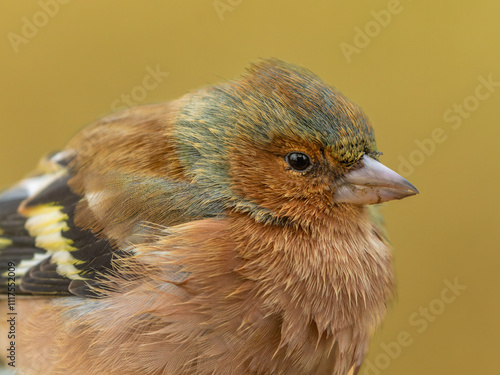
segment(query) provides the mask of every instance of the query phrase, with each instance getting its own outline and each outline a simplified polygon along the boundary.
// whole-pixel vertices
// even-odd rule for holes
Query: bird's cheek
[[[276,157],[270,153],[256,151],[240,148],[231,152],[230,163],[230,177],[231,191],[239,197],[252,201],[260,206],[271,210],[275,210],[284,204],[290,197],[289,192],[296,189],[288,178],[284,164],[280,165],[276,161]]]

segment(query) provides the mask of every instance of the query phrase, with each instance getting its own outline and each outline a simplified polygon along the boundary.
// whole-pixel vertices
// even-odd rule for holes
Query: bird
[[[342,375],[358,373],[367,352],[371,336],[385,316],[395,288],[392,252],[378,208],[381,203],[418,194],[411,182],[381,163],[372,125],[359,106],[307,69],[274,58],[256,61],[238,78],[192,91],[173,101],[128,108],[101,118],[75,135],[64,148],[43,158],[35,171],[0,195],[0,252],[2,292],[10,295],[2,300],[2,314],[16,313],[14,348],[6,362],[27,374],[107,374],[184,375],[293,374]],[[11,328],[2,323],[0,340],[5,340]]]

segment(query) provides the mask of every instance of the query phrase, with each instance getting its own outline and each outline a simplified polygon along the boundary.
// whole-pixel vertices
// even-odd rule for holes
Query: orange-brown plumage
[[[196,91],[175,102],[135,108],[105,118],[75,137],[63,153],[69,167],[61,167],[69,176],[67,184],[76,198],[69,220],[95,242],[107,245],[96,260],[115,253],[108,263],[86,259],[66,288],[57,292],[74,294],[30,303],[29,311],[19,304],[24,326],[19,340],[20,364],[33,374],[173,374],[177,375],[228,374],[345,374],[361,365],[371,334],[384,315],[393,287],[391,252],[371,204],[415,194],[416,190],[406,181],[378,163],[372,128],[360,109],[308,71],[274,60],[258,63],[240,80]],[[36,295],[38,284],[49,283],[32,272],[27,274],[24,289]],[[38,203],[36,194],[21,203],[21,213]],[[52,254],[52,263],[61,277],[68,276]],[[83,235],[72,240],[75,247],[84,245]],[[79,261],[84,253],[68,251]]]

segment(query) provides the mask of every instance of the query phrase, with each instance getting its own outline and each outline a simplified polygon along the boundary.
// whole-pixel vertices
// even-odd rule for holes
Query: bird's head
[[[335,89],[307,70],[275,60],[265,60],[252,66],[241,79],[188,94],[184,99],[175,127],[179,157],[189,176],[203,191],[229,208],[250,213],[258,220],[269,221],[303,218],[309,219],[329,212],[332,207],[348,204],[361,205],[379,203],[394,199],[400,199],[418,193],[417,189],[405,179],[379,162],[373,129],[361,109]]]

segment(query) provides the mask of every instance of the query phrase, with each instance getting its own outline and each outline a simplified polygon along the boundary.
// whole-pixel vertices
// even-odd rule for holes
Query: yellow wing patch
[[[23,210],[23,215],[27,217],[25,227],[31,236],[35,238],[35,242],[36,246],[45,250],[52,256],[51,262],[57,265],[57,272],[61,275],[71,279],[76,279],[85,280],[79,274],[79,270],[74,266],[84,262],[73,257],[71,253],[76,250],[71,239],[64,237],[64,232],[70,229],[67,221],[69,216],[63,210],[63,206],[48,204],[43,204]]]
[[[0,249],[6,248],[12,244],[12,240],[11,240],[7,238],[0,237]],[[1,227],[0,229],[0,234],[1,236],[4,232]]]
[[[0,237],[0,249],[5,248],[11,245],[12,244],[12,240],[5,238]]]

